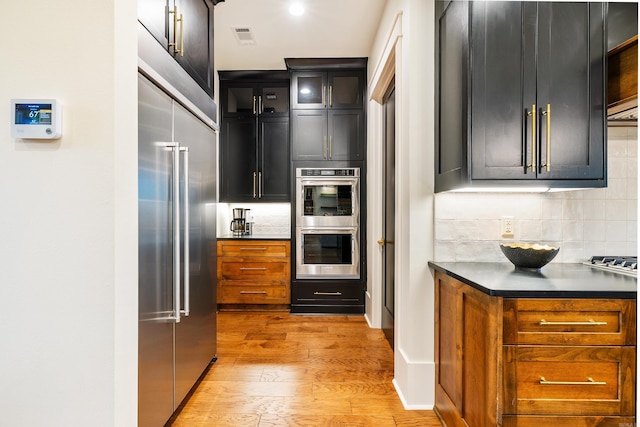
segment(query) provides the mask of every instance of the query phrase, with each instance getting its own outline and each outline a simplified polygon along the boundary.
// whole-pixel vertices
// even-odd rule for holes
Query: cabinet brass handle
[[[258,175],[258,198],[262,198],[263,195],[262,190],[263,179],[262,176],[262,172],[259,172]]]
[[[329,88],[329,107],[332,107],[332,85],[330,85]]]
[[[179,19],[178,20],[180,23],[180,49],[177,49],[177,52],[181,54],[180,55],[182,58],[184,55],[184,18],[182,12]]]
[[[587,321],[568,321],[560,322],[548,321],[541,319],[539,323],[542,326],[585,326],[583,325],[592,326],[598,326],[607,325],[607,321],[594,321],[592,318]]]
[[[169,46],[173,46],[175,53],[179,53],[181,57],[184,56],[184,19],[182,13],[178,18],[178,10],[177,6],[174,6],[174,9],[169,11],[170,14],[173,14],[173,19],[174,23],[173,28],[174,32],[173,33],[173,42],[169,42]],[[180,22],[180,47],[178,47],[177,39],[177,35],[176,31],[177,31],[178,22]]]
[[[256,196],[256,179],[257,175],[255,171],[253,174],[253,197],[255,200]]]
[[[267,292],[265,291],[240,291],[240,294],[265,294],[266,296]]]
[[[256,103],[256,96],[253,96],[253,115],[256,115],[257,114]]]
[[[587,381],[550,381],[546,380],[544,376],[541,376],[539,383],[542,385],[606,385],[607,383],[603,381],[598,381],[592,380],[594,379],[588,376]]]
[[[322,89],[322,103],[325,108],[326,106],[326,88],[323,84]]]
[[[265,247],[241,247],[240,250],[243,251],[263,251],[268,249]]]
[[[258,267],[250,268],[252,267],[242,267],[241,266],[240,271],[266,271],[267,269],[263,267],[262,268]]]
[[[385,241],[382,237],[381,239],[377,240],[377,242],[380,246],[384,246],[385,242]]]
[[[329,138],[329,159],[332,159],[332,135],[330,135]]]
[[[320,292],[316,291],[315,293],[314,291],[314,295],[327,296],[340,296],[343,294],[340,292]]]
[[[547,104],[546,110],[541,113],[546,116],[546,163],[541,165],[547,169],[545,170],[549,173],[551,165],[550,159],[551,129],[551,111],[550,104]]]
[[[326,159],[327,159],[327,139],[326,135],[324,135],[323,140],[323,158]]]
[[[531,164],[527,165],[535,174],[536,168],[536,153],[535,155],[536,149],[536,117],[537,113],[536,108],[536,104],[533,104],[531,111],[526,114],[531,117]]]

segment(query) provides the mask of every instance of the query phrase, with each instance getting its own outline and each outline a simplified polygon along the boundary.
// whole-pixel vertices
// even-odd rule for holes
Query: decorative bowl
[[[554,259],[560,249],[552,246],[527,243],[501,243],[500,248],[508,260],[517,268],[536,269],[538,270]]]

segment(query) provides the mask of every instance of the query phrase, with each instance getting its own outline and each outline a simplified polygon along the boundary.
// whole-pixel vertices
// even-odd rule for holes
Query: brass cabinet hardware
[[[258,175],[258,198],[262,198],[263,194],[262,193],[262,172],[259,172]]]
[[[169,14],[173,14],[173,41],[169,43],[169,47],[174,47],[174,49],[177,53],[178,50],[177,45],[177,35],[176,31],[178,20],[178,11],[177,6],[174,5],[174,9],[169,11]]]
[[[385,241],[382,237],[381,239],[377,240],[377,242],[380,246],[384,246],[385,242]]]
[[[328,136],[324,135],[323,140],[323,158],[326,159],[327,159],[327,137]]]
[[[546,116],[546,163],[541,165],[547,169],[545,170],[549,173],[551,165],[550,159],[551,129],[551,111],[550,104],[547,104],[546,110],[541,113]]]
[[[257,114],[256,105],[256,96],[253,96],[253,115],[256,115]]]
[[[570,321],[560,322],[548,321],[541,319],[539,323],[542,326],[586,326],[584,325],[591,326],[600,326],[607,325],[607,322],[601,321],[594,321],[592,318],[587,321]]]
[[[264,251],[268,249],[265,247],[242,247],[238,249],[242,251]]]
[[[257,175],[255,171],[253,174],[253,198],[255,199],[257,195],[256,192],[256,181]]]
[[[343,294],[340,292],[320,292],[316,291],[315,293],[314,291],[314,295],[327,296],[340,296]]]
[[[258,98],[258,114],[261,115],[264,111],[264,107],[262,102],[262,98],[260,95]]]
[[[596,381],[592,379],[594,378],[588,377],[586,381],[550,381],[546,380],[544,376],[541,376],[539,383],[542,385],[605,385],[608,383],[601,381]]]
[[[267,292],[265,291],[240,291],[240,294],[265,294],[266,296]]]
[[[536,114],[537,116],[536,108],[536,104],[533,103],[531,111],[526,114],[531,117],[531,163],[526,167],[530,167],[533,172],[536,173]]]
[[[326,92],[326,88],[323,84],[322,89],[322,103],[325,108],[326,106],[326,95],[325,90]]]
[[[332,135],[330,135],[329,138],[329,157],[327,158],[332,159]]]
[[[184,55],[184,18],[182,12],[179,19],[178,20],[180,23],[180,48],[175,50],[179,53],[182,58]]]
[[[242,267],[241,266],[240,271],[265,271],[268,270],[264,267]]]
[[[329,107],[332,107],[332,85],[330,85],[329,88]]]

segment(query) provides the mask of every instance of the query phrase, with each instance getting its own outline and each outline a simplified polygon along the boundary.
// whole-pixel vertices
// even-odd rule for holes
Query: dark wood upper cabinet
[[[213,13],[214,5],[219,1],[203,0],[139,0],[138,5],[138,19],[153,36],[210,97],[214,96],[213,40]]]
[[[606,3],[542,2],[498,2],[460,2],[440,3],[443,9],[438,21],[438,74],[436,168],[436,192],[465,187],[505,186],[586,187],[602,187],[606,185],[605,151],[606,139],[606,72]]]
[[[240,72],[220,72],[221,82],[220,87],[222,110],[222,117],[220,154],[221,158],[220,173],[220,202],[290,202],[289,107],[289,81],[287,72]]]

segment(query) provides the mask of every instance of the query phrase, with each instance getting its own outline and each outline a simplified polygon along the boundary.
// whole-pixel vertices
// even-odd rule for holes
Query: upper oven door
[[[355,227],[359,225],[359,177],[297,177],[296,182],[296,227]]]

